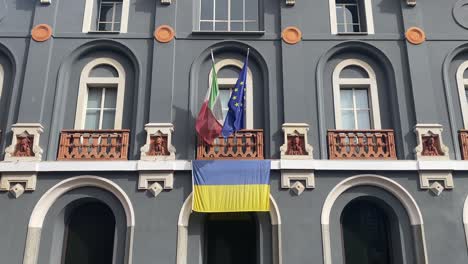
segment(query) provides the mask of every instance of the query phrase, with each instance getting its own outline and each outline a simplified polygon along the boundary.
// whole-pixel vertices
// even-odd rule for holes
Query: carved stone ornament
[[[290,189],[295,195],[299,196],[307,189],[315,189],[315,176],[313,170],[281,170],[281,187],[284,189]],[[304,181],[305,185],[302,183]]]
[[[296,0],[286,0],[286,6],[294,6],[296,2]]]
[[[140,172],[138,184],[138,190],[148,190],[153,197],[157,197],[163,190],[172,190],[173,188],[174,176],[172,171],[161,172]]]
[[[281,159],[313,159],[313,150],[312,146],[308,144],[308,136],[309,126],[304,123],[283,123],[284,140],[284,144],[280,148],[281,155]]]
[[[145,145],[141,149],[141,160],[151,161],[158,160],[175,160],[175,154],[176,150],[172,144],[173,125],[169,123],[150,123],[145,126],[145,130],[147,131],[147,140]]]
[[[414,151],[416,156],[416,160],[449,160],[449,151],[448,147],[444,145],[442,138],[442,133],[443,129],[441,125],[437,124],[419,124],[415,127],[414,131],[417,137],[417,142],[418,144]]]
[[[290,27],[286,27],[282,32],[282,38],[285,43],[292,45],[299,43],[302,39],[302,33],[299,28],[291,26]]]
[[[31,34],[32,39],[36,41],[37,42],[42,42],[46,41],[50,39],[52,35],[52,29],[49,25],[45,24],[39,24],[32,29]]]
[[[36,173],[31,173],[23,172],[21,173],[2,173],[0,179],[0,191],[8,192],[15,198],[19,197],[26,191],[34,191],[36,188],[37,177]]]
[[[425,32],[421,29],[417,27],[411,27],[406,31],[405,36],[408,42],[415,45],[418,45],[424,42],[425,42],[426,39]]]
[[[454,189],[454,183],[452,173],[449,171],[419,171],[420,183],[420,188],[424,190],[430,190],[434,195],[439,196],[446,189]]]
[[[43,127],[39,124],[33,123],[20,123],[12,126],[13,135],[11,144],[6,150],[5,161],[41,161],[43,151],[39,145],[40,140],[40,136],[43,131]]]
[[[156,29],[154,33],[154,37],[158,42],[163,43],[167,43],[173,40],[175,36],[175,32],[173,28],[171,26],[167,25],[161,25]]]

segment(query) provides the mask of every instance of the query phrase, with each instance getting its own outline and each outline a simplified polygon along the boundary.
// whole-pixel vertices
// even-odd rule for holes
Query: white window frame
[[[336,0],[329,0],[330,12],[330,16],[331,32],[333,35],[344,34],[374,34],[375,32],[373,20],[372,4],[371,0],[363,0],[361,1],[365,4],[362,10],[364,10],[365,14],[363,14],[363,15],[365,19],[365,23],[367,30],[367,32],[350,32],[346,33],[342,32],[338,32],[337,18],[336,13]]]
[[[335,67],[332,78],[333,86],[334,107],[335,115],[335,125],[336,129],[343,129],[342,125],[341,106],[341,88],[367,88],[368,92],[370,108],[371,109],[370,114],[371,128],[377,130],[381,129],[380,110],[378,98],[378,91],[376,75],[374,71],[370,65],[362,60],[354,59],[346,59],[341,62]],[[369,77],[367,78],[340,78],[340,74],[345,68],[350,66],[356,66],[366,71]]]
[[[82,31],[83,33],[96,32],[103,32],[101,33],[112,32],[110,31],[99,31],[98,28],[94,28],[97,26],[97,21],[99,18],[99,8],[100,0],[85,0],[85,9],[83,19],[83,24]],[[129,1],[131,0],[122,0],[122,10],[120,26],[120,31],[116,32],[124,33],[128,33],[128,24],[130,4]],[[93,14],[98,14],[94,17]],[[97,8],[97,10],[93,9]]]
[[[246,125],[246,129],[254,129],[253,110],[253,82],[252,73],[250,69],[251,68],[247,68],[247,81],[246,106],[246,114],[245,119]],[[236,59],[224,59],[215,63],[215,69],[217,73],[223,68],[229,66],[233,66],[242,69],[244,64],[244,62],[240,60]],[[234,87],[237,81],[237,78],[218,78],[218,86],[222,89],[221,87],[226,86],[230,86]],[[209,87],[211,87],[213,70],[211,70],[209,76]]]
[[[89,86],[100,85],[104,85],[117,88],[117,94],[115,116],[114,129],[121,129],[122,127],[123,110],[125,87],[125,79],[126,79],[124,67],[120,63],[113,59],[109,58],[99,58],[90,62],[83,68],[80,79],[79,89],[75,121],[75,129],[79,130],[85,128],[86,111],[88,99],[88,90]],[[118,77],[90,77],[90,73],[95,67],[100,65],[108,65],[114,68],[118,72]]]
[[[464,128],[468,128],[468,106],[467,97],[465,92],[468,88],[468,79],[464,79],[464,74],[468,69],[468,61],[464,61],[459,67],[457,71],[456,77],[459,94],[460,103],[462,114],[463,121],[464,125]]]
[[[234,22],[243,22],[243,30],[239,31],[240,32],[249,32],[246,28],[246,23],[249,22],[257,22],[259,28],[260,26],[260,17],[259,13],[257,16],[257,20],[247,20],[246,17],[246,9],[245,11],[246,4],[248,0],[228,0],[228,16],[227,20],[217,20],[216,17],[216,1],[218,0],[210,0],[213,1],[213,19],[211,20],[203,20],[201,19],[202,9],[202,0],[197,0],[199,1],[198,20],[198,30],[201,30],[201,23],[204,22],[208,22],[213,23],[213,28],[209,31],[218,32],[222,32],[225,30],[216,30],[216,22],[227,22],[227,32],[232,32],[231,29],[231,23]],[[231,2],[234,1],[243,1],[243,19],[241,20],[232,20],[231,17]],[[258,0],[256,4],[259,4]],[[260,9],[260,4],[258,8]],[[258,28],[256,31],[260,30]]]
[[[3,89],[4,83],[3,84],[4,80],[4,70],[2,65],[0,63],[0,99],[1,101]]]

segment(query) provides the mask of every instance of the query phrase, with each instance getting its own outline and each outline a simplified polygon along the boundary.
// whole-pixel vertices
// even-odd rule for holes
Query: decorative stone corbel
[[[33,191],[36,189],[37,173],[20,172],[22,173],[2,173],[0,179],[0,191],[6,191],[10,193],[13,197],[17,198],[21,196],[25,191]]]
[[[12,139],[12,143],[6,150],[5,161],[41,161],[43,151],[39,144],[40,140],[40,136],[43,132],[43,128],[41,124],[35,123],[19,123],[12,126],[13,135]]]
[[[40,0],[40,3],[43,4],[51,4],[51,0]]]
[[[454,185],[452,173],[448,171],[419,171],[420,185],[420,189],[428,189],[436,195],[438,196],[446,189],[453,189]]]
[[[305,189],[315,189],[315,176],[313,170],[281,170],[281,187],[284,189],[289,189],[293,191],[298,197],[303,193]],[[305,181],[305,187],[304,185],[301,181]]]
[[[140,159],[145,161],[166,160],[175,160],[175,154],[176,150],[172,143],[172,134],[174,130],[172,123],[150,123],[144,126],[147,133],[147,138],[146,143],[141,149],[141,155]]]
[[[436,124],[416,124],[414,131],[417,137],[417,142],[418,144],[414,151],[416,156],[416,160],[449,160],[449,150],[447,146],[443,144],[442,133],[443,130],[442,125]]]
[[[174,175],[174,171],[152,171],[146,172],[142,171],[139,175],[138,188],[140,190],[148,190],[155,198],[164,190],[173,190]]]
[[[280,148],[281,155],[281,159],[298,159],[302,160],[307,159],[313,159],[313,150],[312,146],[308,144],[308,137],[309,125],[304,123],[285,123],[282,127],[284,134],[284,144]]]
[[[412,7],[416,6],[416,0],[406,0],[407,4],[407,5]]]
[[[286,0],[286,6],[294,6],[296,2],[296,0]]]
[[[170,5],[172,2],[172,0],[161,0],[161,4],[164,5]]]

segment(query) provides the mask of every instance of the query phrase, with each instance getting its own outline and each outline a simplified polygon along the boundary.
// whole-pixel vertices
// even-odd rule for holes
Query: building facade
[[[380,263],[468,263],[468,253],[468,118],[468,0],[243,0],[0,0],[0,249],[1,263],[177,263],[274,263]],[[205,214],[191,212],[192,192],[191,161],[197,159],[271,159],[271,197],[269,213]],[[212,76],[211,51],[214,55],[222,103],[228,99],[249,48],[250,52],[246,101],[246,129],[236,136],[208,145],[196,138],[195,121]]]

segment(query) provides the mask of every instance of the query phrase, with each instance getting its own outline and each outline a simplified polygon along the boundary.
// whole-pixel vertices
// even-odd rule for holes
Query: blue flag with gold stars
[[[228,112],[223,125],[222,132],[223,137],[228,137],[237,131],[245,128],[245,121],[244,123],[245,115],[245,104],[246,86],[248,67],[248,63],[249,51],[248,51],[242,70],[239,75],[239,77],[233,90],[230,99],[228,103]]]

